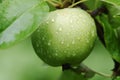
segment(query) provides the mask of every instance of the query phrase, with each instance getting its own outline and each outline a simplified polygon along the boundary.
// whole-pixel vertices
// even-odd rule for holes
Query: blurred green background
[[[32,47],[31,43],[30,38],[27,39],[9,48],[0,50],[0,80],[58,80],[60,76],[62,71],[61,72],[61,67],[51,67],[41,61],[35,53]],[[111,75],[110,74],[114,64],[109,54],[105,49],[100,43],[97,39],[95,47],[90,55],[84,62],[84,63],[92,69],[99,72],[107,74]],[[94,75],[96,76],[90,79],[91,80],[110,80],[112,79],[106,78],[98,75]]]

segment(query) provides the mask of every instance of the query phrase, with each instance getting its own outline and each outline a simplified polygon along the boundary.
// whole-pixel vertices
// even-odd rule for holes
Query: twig
[[[95,73],[96,74],[97,74],[104,77],[111,78],[112,78],[112,75],[109,75],[95,71],[91,69],[87,66],[82,63],[80,65],[75,68],[70,66],[70,64],[66,64],[62,65],[62,69],[63,71],[66,70],[71,70],[76,73],[78,74],[85,73],[85,75],[83,76],[89,75],[91,76],[86,77],[88,78],[93,77]],[[93,75],[91,75],[92,73]]]
[[[86,0],[81,0],[69,6],[69,8],[71,8],[83,2],[88,1]]]

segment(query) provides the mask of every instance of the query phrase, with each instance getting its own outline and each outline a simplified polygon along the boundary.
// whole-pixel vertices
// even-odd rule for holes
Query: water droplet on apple
[[[53,19],[50,21],[54,22],[56,20]]]
[[[56,34],[58,34],[58,31],[56,31]]]
[[[73,53],[72,56],[75,56],[77,54]]]
[[[43,42],[45,39],[43,36],[42,38]]]
[[[67,53],[66,49],[64,52],[65,53]]]
[[[61,41],[61,44],[64,44],[64,41]]]
[[[70,20],[70,23],[73,23],[73,20]]]
[[[40,32],[39,28],[37,31],[38,32]]]
[[[89,43],[89,40],[87,38],[86,42]]]
[[[74,41],[73,39],[72,44],[75,44],[75,40]]]
[[[70,47],[69,43],[68,45],[67,43],[67,47]]]
[[[79,40],[80,40],[80,37],[76,38]]]
[[[49,24],[48,20],[46,23],[47,24]]]
[[[59,31],[62,31],[62,28],[60,26]]]
[[[39,44],[37,42],[36,46],[39,47]]]
[[[51,42],[48,42],[48,46],[52,45],[51,44]]]
[[[55,52],[55,56],[58,56],[57,52],[56,54]]]
[[[92,31],[91,35],[92,33],[92,38],[94,35],[94,31]]]

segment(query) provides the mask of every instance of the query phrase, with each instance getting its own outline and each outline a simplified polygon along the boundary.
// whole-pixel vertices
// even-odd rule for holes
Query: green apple
[[[95,23],[91,16],[85,11],[79,8],[63,8],[65,9],[61,9],[50,12],[45,18],[43,22],[38,29],[32,36],[32,40],[33,48],[34,48],[37,55],[46,63],[52,66],[60,66],[64,64],[68,63],[72,65],[75,65],[81,63],[90,53],[94,45],[94,44],[96,37],[96,28]]]

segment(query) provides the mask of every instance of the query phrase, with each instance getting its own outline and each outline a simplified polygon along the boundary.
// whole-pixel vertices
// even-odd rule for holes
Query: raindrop
[[[36,44],[37,47],[39,47],[39,44]]]
[[[64,51],[64,53],[67,53],[67,51]]]
[[[58,52],[57,48],[55,52]]]
[[[58,56],[57,52],[56,54],[55,52],[55,56]]]
[[[61,41],[61,44],[64,44],[64,41]]]
[[[73,20],[70,20],[70,23],[73,23]]]
[[[70,36],[70,33],[67,33],[67,36]]]
[[[84,22],[86,22],[84,18],[83,21]]]
[[[58,17],[60,14],[57,14]]]
[[[42,38],[43,42],[45,39],[43,36]]]
[[[89,40],[87,38],[86,42],[89,43]]]
[[[73,53],[72,56],[75,56],[77,54]]]
[[[75,44],[75,41],[73,39],[72,44]]]
[[[47,20],[46,24],[50,23],[48,22]]]
[[[40,32],[39,28],[37,31],[38,32]]]
[[[92,31],[92,38],[94,35],[94,31]]]
[[[52,23],[53,22],[56,20],[52,19]]]
[[[80,40],[80,37],[76,38],[79,40]]]
[[[56,33],[57,34],[58,34],[57,30]]]
[[[73,24],[71,27],[74,28]]]
[[[67,44],[67,48],[68,47],[71,45]]]
[[[52,43],[48,42],[48,46],[52,45],[50,44]]]
[[[60,26],[59,31],[62,31],[62,28]]]

